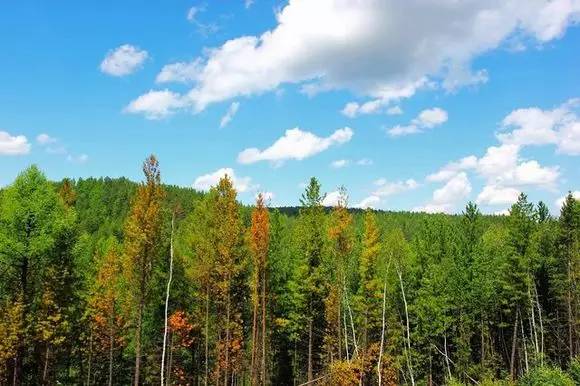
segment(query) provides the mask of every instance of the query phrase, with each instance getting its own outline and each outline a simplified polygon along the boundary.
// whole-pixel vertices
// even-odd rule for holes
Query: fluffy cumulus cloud
[[[192,62],[180,62],[169,64],[164,66],[156,78],[156,83],[167,83],[171,82],[192,83],[196,81],[202,65],[201,61],[199,59]]]
[[[240,105],[239,102],[235,102],[231,103],[226,112],[222,117],[220,121],[220,128],[222,128],[228,125],[236,114],[238,110]]]
[[[557,152],[569,155],[580,155],[580,121],[578,114],[580,99],[574,98],[553,109],[544,110],[536,107],[516,109],[507,115],[501,122],[500,131],[495,134],[500,144],[488,147],[484,155],[479,158],[472,155],[446,165],[426,178],[430,182],[445,182],[461,173],[470,171],[481,177],[486,183],[475,201],[485,205],[500,205],[513,203],[522,189],[528,187],[533,187],[551,191],[556,191],[561,172],[559,166],[543,166],[536,160],[525,159],[521,155],[522,149],[531,146],[555,146]]]
[[[481,158],[472,155],[446,165],[438,171],[428,176],[427,180],[431,182],[442,182],[450,180],[461,174],[472,171],[485,180],[485,186],[477,198],[477,202],[481,204],[496,205],[513,203],[520,191],[520,187],[536,187],[550,190],[554,190],[560,174],[559,168],[555,166],[542,166],[535,160],[523,160],[520,155],[521,146],[510,144],[509,145],[491,146]]]
[[[572,0],[475,0],[471,1],[371,0],[352,1],[336,0],[291,0],[276,13],[276,26],[258,36],[243,36],[226,41],[223,45],[206,50],[202,56],[193,61],[199,64],[194,73],[180,78],[193,79],[195,83],[185,97],[198,112],[210,104],[242,96],[247,96],[275,90],[285,84],[300,84],[305,92],[312,93],[335,89],[347,89],[370,99],[371,104],[357,102],[344,112],[353,115],[366,112],[376,112],[393,101],[411,96],[420,89],[432,83],[450,89],[484,81],[488,75],[480,69],[472,70],[471,63],[474,58],[514,39],[541,44],[562,36],[568,26],[578,21],[580,13],[580,3]]]
[[[341,200],[342,196],[340,191],[333,191],[326,194],[324,199],[322,203],[323,206],[337,206]]]
[[[9,156],[29,154],[31,146],[27,138],[23,135],[18,135],[14,136],[5,131],[0,131],[0,156]]]
[[[510,144],[522,146],[537,145],[556,145],[557,152],[570,155],[580,155],[580,118],[577,116],[580,109],[580,98],[574,98],[551,110],[545,110],[535,107],[519,109],[515,110],[505,117],[502,123],[502,129],[497,135],[499,141],[505,144]]]
[[[362,209],[372,208],[376,208],[378,204],[379,204],[381,199],[377,196],[372,195],[363,199],[358,203],[354,206]]]
[[[238,162],[245,164],[249,164],[261,161],[269,161],[278,165],[289,159],[300,160],[310,157],[330,148],[332,146],[349,142],[353,135],[352,129],[346,127],[337,130],[328,137],[320,137],[310,132],[297,128],[286,130],[285,134],[266,149],[262,150],[255,148],[249,148],[242,151],[238,156]]]
[[[156,91],[152,90],[147,93],[140,96],[129,104],[125,109],[126,112],[134,114],[144,114],[147,119],[155,120],[164,118],[174,113],[178,109],[186,106],[186,103],[180,95],[174,92],[167,90]]]
[[[393,137],[395,137],[413,134],[420,133],[427,129],[431,129],[444,123],[448,120],[448,115],[445,110],[435,107],[437,108],[426,109],[420,112],[418,116],[414,119],[413,119],[409,125],[398,125],[387,130],[388,134]]]
[[[411,190],[416,189],[419,185],[414,179],[410,179],[403,181],[396,181],[392,182],[385,179],[379,179],[374,182],[374,185],[378,188],[373,192],[373,196],[382,197],[387,197],[405,192]]]
[[[131,74],[140,68],[148,56],[147,52],[129,44],[125,44],[113,50],[109,51],[101,63],[100,66],[101,71],[109,75],[119,77]]]
[[[427,180],[431,182],[442,182],[446,181],[450,179],[460,172],[463,171],[475,168],[477,165],[477,157],[473,156],[468,156],[463,158],[456,162],[452,162],[448,164],[441,169],[437,172],[432,174],[427,177]]]
[[[503,187],[495,185],[486,185],[481,192],[477,195],[476,202],[479,204],[495,205],[510,204],[514,203],[520,193],[518,189],[511,187]]]
[[[208,190],[213,186],[217,185],[220,179],[227,175],[231,179],[234,186],[237,191],[242,193],[252,189],[256,188],[256,186],[252,184],[252,181],[250,177],[238,177],[232,168],[220,168],[214,172],[202,175],[196,178],[193,184],[193,188],[202,191]]]
[[[449,213],[455,211],[457,202],[462,202],[470,193],[472,189],[470,182],[465,172],[460,172],[447,181],[445,185],[433,192],[432,200],[423,206],[416,208],[413,210],[431,213],[442,212]]]

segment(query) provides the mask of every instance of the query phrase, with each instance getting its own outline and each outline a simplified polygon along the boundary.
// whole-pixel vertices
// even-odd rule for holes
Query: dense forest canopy
[[[568,194],[558,217],[552,217],[544,203],[531,203],[523,192],[506,216],[482,215],[475,204],[469,202],[459,215],[350,210],[345,188],[336,207],[323,208],[324,190],[313,177],[300,198],[300,208],[271,208],[260,194],[254,207],[239,204],[232,182],[227,176],[206,193],[162,184],[160,165],[152,155],[143,163],[144,181],[138,184],[125,179],[95,178],[51,182],[34,166],[23,171],[13,183],[0,191],[0,384],[36,384],[297,385],[409,385],[474,384],[571,385],[580,383],[580,203]]]

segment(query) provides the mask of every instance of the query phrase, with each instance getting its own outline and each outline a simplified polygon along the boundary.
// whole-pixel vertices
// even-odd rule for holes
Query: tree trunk
[[[136,354],[135,365],[134,382],[134,386],[139,386],[140,375],[141,355],[141,345],[142,323],[142,318],[144,306],[143,290],[140,295],[140,296],[137,325],[136,328],[136,339],[135,348]]]
[[[258,319],[258,301],[256,292],[254,292],[253,305],[253,312],[252,335],[252,340],[251,363],[250,367],[251,377],[251,385],[257,385],[257,373],[256,364],[258,344],[257,317]],[[255,273],[255,277],[259,282],[260,272]],[[256,291],[260,283],[254,283]],[[254,268],[259,270],[259,267]]]
[[[229,366],[230,368],[229,362],[230,340],[230,316],[231,318],[230,311],[230,288],[231,280],[228,273],[227,280],[228,285],[226,299],[226,324],[225,357],[225,364],[224,385],[227,386],[229,381]]]
[[[410,360],[410,353],[411,349],[410,338],[410,328],[408,312],[408,307],[404,290],[401,271],[397,266],[397,272],[399,279],[404,305],[406,321],[407,348],[407,359],[408,365],[411,381],[412,386],[416,385],[415,384],[414,377],[412,367]]]
[[[568,325],[568,335],[569,357],[571,361],[574,356],[573,326],[574,320],[572,310],[572,293],[571,289],[572,285],[571,262],[568,258],[567,273],[568,277],[567,290],[567,303]]]
[[[48,383],[48,371],[50,348],[49,344],[46,345],[45,358],[43,372],[42,379],[42,383],[45,385],[49,384]]]
[[[115,317],[114,308],[113,306],[112,314],[110,319],[109,342],[110,347],[109,348],[109,367],[108,382],[108,386],[112,386],[113,374],[113,367],[114,333],[114,329]]]
[[[204,385],[206,386],[208,385],[209,369],[209,335],[208,337],[209,331],[209,284],[206,288],[206,296],[205,319],[205,374]]]
[[[519,318],[519,309],[517,313],[516,311],[516,319],[514,325],[513,335],[512,340],[512,348],[511,352],[510,369],[510,376],[512,380],[515,380],[515,362],[517,343],[518,330],[517,330]]]
[[[266,319],[267,315],[266,306],[266,292],[267,290],[265,266],[263,270],[262,287],[262,347],[262,352],[261,356],[262,362],[262,370],[261,368],[262,376],[262,385],[267,385],[266,370],[266,330],[267,324]]]
[[[385,278],[383,295],[382,316],[382,322],[381,335],[379,355],[377,366],[378,378],[378,386],[382,386],[382,358],[384,346],[385,324],[386,295],[387,282]]]
[[[312,338],[312,325],[313,323],[311,317],[308,323],[308,348],[307,369],[307,381],[310,382],[313,380],[312,357],[312,343],[313,345]]]
[[[168,309],[170,292],[170,288],[172,279],[173,265],[173,256],[174,252],[173,245],[174,227],[175,217],[175,211],[172,216],[171,226],[170,249],[170,259],[169,276],[167,284],[165,304],[164,323],[164,327],[163,346],[162,350],[161,371],[161,386],[164,386],[164,372],[166,348],[167,344],[168,322]]]

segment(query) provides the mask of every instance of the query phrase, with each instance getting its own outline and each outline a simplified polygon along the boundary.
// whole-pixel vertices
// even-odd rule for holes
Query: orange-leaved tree
[[[269,241],[269,216],[263,194],[259,193],[257,199],[255,208],[252,213],[252,218],[249,243],[252,254],[253,271],[251,287],[252,291],[253,320],[252,335],[251,370],[251,379],[253,385],[263,385],[267,383],[266,373],[267,327],[267,272]]]
[[[125,267],[124,272],[127,276],[128,287],[134,308],[135,328],[135,364],[134,385],[138,386],[140,382],[141,359],[142,353],[142,335],[144,310],[148,300],[149,283],[156,258],[161,224],[161,205],[165,194],[161,184],[159,164],[155,156],[151,155],[144,161],[143,170],[146,179],[137,189],[128,218],[125,225]]]

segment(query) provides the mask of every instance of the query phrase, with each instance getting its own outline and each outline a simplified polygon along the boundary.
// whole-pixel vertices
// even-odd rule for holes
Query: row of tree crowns
[[[50,183],[35,166],[23,171],[11,185],[0,191],[0,349],[0,382],[18,384],[145,384],[280,385],[319,384],[337,385],[452,384],[580,384],[580,205],[569,193],[558,218],[551,217],[545,204],[531,204],[523,193],[506,216],[483,216],[472,202],[457,216],[349,210],[347,191],[342,187],[336,207],[323,208],[324,195],[317,179],[313,177],[302,195],[298,212],[269,209],[263,196],[258,194],[255,207],[240,206],[231,178],[225,176],[205,194],[162,184],[158,160],[152,155],[143,162],[144,181],[139,186],[125,179],[93,179]]]

